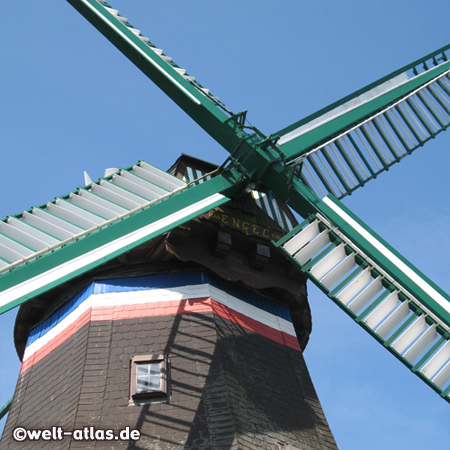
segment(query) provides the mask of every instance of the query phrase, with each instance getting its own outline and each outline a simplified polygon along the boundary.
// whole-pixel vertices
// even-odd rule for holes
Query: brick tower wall
[[[287,309],[273,301],[219,280],[203,271],[189,273],[165,275],[93,283],[34,330],[30,335],[12,405],[0,445],[0,449],[24,448],[97,448],[220,450],[297,448],[302,449],[335,449],[336,445],[329,429],[303,359]],[[130,362],[134,356],[162,353],[168,357],[168,392],[166,397],[154,399],[147,403],[134,402],[130,396]],[[112,442],[101,441],[77,442],[68,437],[54,442],[14,442],[10,435],[16,426],[42,429],[60,425],[66,432],[89,425],[98,428],[119,430],[128,426],[141,432],[140,441]]]

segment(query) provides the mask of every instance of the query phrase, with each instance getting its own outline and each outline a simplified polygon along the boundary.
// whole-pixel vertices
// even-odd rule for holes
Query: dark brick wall
[[[290,444],[299,448],[323,450],[336,448],[304,363],[301,353],[262,337],[211,313],[203,313],[124,320],[93,322],[85,326],[61,346],[30,369],[19,380],[0,448],[70,448],[105,448],[217,450],[251,449],[278,450],[280,444]],[[165,353],[170,355],[171,390],[169,403],[155,403],[136,406],[129,402],[129,366],[132,355]],[[58,443],[21,445],[10,440],[11,430],[17,425],[40,428],[61,425],[66,431],[86,425],[102,428],[120,429],[126,426],[140,429],[142,434],[140,442],[71,442],[67,439]]]
[[[72,428],[76,416],[86,355],[86,348],[88,341],[89,324],[87,324],[50,354],[19,377],[11,407],[0,444],[0,449],[33,449],[46,448],[65,449],[69,448],[69,441],[53,442],[50,446],[44,442],[32,442],[16,443],[11,438],[12,430],[18,426],[41,429],[50,428],[55,425],[59,425],[68,430]]]
[[[235,324],[216,316],[216,326],[218,334],[218,351],[222,364],[225,384],[237,432],[237,449],[257,449],[278,450],[279,445],[290,444],[302,449],[336,449],[336,445],[319,402],[301,353],[255,334]]]

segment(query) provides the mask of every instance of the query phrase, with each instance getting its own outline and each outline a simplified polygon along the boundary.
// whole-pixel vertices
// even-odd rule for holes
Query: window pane
[[[149,390],[148,388],[148,384],[147,380],[138,379],[137,382],[137,392],[145,392]]]
[[[159,390],[160,388],[161,372],[161,364],[159,363],[157,364],[151,364],[150,367],[150,389],[153,390]]]
[[[148,377],[149,367],[149,365],[147,364],[139,364],[137,367],[138,371],[137,374],[138,378],[147,377]]]
[[[153,363],[137,364],[137,392],[140,393],[160,390],[161,384],[161,362],[157,362]]]

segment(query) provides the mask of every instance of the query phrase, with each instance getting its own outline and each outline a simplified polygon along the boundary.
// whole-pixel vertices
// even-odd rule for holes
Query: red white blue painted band
[[[97,281],[93,282],[71,300],[60,308],[49,318],[31,330],[28,340],[27,346],[46,333],[82,304],[86,299],[92,295],[146,290],[167,289],[178,287],[184,287],[186,290],[191,289],[195,286],[207,283],[239,299],[256,307],[291,322],[291,317],[288,308],[244,288],[225,282],[221,279],[206,271],[196,270],[196,271],[161,274],[139,277],[125,278]]]
[[[142,277],[137,290],[135,286],[124,286],[119,282],[125,280],[113,280],[114,287],[107,282],[93,283],[64,307],[31,332],[23,360],[22,372],[30,367],[64,342],[85,324],[91,321],[116,320],[201,312],[212,312],[221,316],[248,329],[289,347],[300,349],[291,320],[284,317],[288,312],[286,308],[271,301],[246,291],[249,298],[244,299],[211,284],[211,282],[171,287],[144,287],[143,282],[156,277]],[[172,282],[177,278],[186,281],[186,274],[172,274]],[[187,278],[204,277],[204,272],[190,273]],[[169,282],[168,276],[162,276],[166,280],[158,280]]]

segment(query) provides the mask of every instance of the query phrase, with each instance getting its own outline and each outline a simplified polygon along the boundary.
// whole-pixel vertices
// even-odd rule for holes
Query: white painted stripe
[[[119,29],[117,28],[105,17],[94,7],[86,0],[81,0],[85,5],[105,23],[111,28],[116,31],[136,50],[161,73],[175,85],[180,89],[196,104],[201,105],[201,102],[185,88],[176,80],[171,76],[162,68],[151,58],[137,45],[127,36]]]
[[[231,309],[239,313],[249,317],[274,329],[278,329],[278,324],[275,315],[252,305],[228,294],[214,287],[211,287],[211,298]]]
[[[283,332],[296,336],[295,331],[291,322],[276,315],[250,304],[231,295],[226,292],[215,287],[211,286],[211,298],[228,307],[255,320]],[[282,325],[280,329],[278,323]]]
[[[273,214],[270,207],[268,198],[267,194],[263,193],[262,192],[261,197],[264,206],[262,209],[274,220]]]
[[[235,311],[274,329],[295,337],[295,331],[292,323],[285,319],[252,305],[206,283],[199,285],[185,286],[163,289],[152,289],[136,291],[128,291],[100,294],[92,294],[85,300],[72,312],[43,335],[26,347],[23,359],[24,361],[55,338],[91,308],[100,307],[110,307],[168,302],[199,298],[211,297],[211,299]]]
[[[192,297],[192,292],[183,292],[182,288],[177,287],[175,288],[146,290],[138,291],[129,291],[100,294],[92,294],[86,299],[74,310],[42,336],[27,346],[24,355],[24,360],[38,350],[62,332],[79,318],[92,307],[105,307],[124,306],[154,303],[159,303],[185,300]],[[209,285],[205,284],[195,286],[199,288],[196,291],[198,298],[210,296]]]
[[[280,212],[280,208],[275,198],[271,200],[271,203],[274,211],[275,211],[277,223],[284,229],[285,225],[282,220]]]
[[[94,294],[97,300],[96,306],[106,306],[104,307],[115,306],[135,305],[155,302],[174,301],[179,301],[191,298],[201,298],[210,296],[209,284],[204,284],[169,288],[153,289],[146,289],[134,291],[128,291],[114,292],[98,294]]]
[[[360,225],[328,197],[324,197],[322,200],[336,213],[378,250],[402,271],[405,275],[439,304],[445,310],[450,313],[450,302],[425,281],[425,280],[409,267],[387,248],[371,234]]]
[[[402,73],[358,96],[344,103],[322,115],[280,137],[278,144],[281,146],[312,130],[353,110],[377,98],[409,81],[409,79],[406,73]]]
[[[73,323],[87,311],[92,307],[93,300],[92,295],[84,301],[71,313],[49,330],[49,331],[26,347],[23,357],[23,361],[24,361],[41,348],[64,331],[68,326]]]
[[[88,265],[96,262],[119,250],[163,229],[164,228],[201,210],[212,207],[217,203],[222,201],[225,197],[220,194],[215,194],[209,197],[182,209],[172,214],[153,223],[143,227],[89,252],[71,260],[8,289],[0,294],[0,307],[29,294],[62,278]]]
[[[190,167],[186,167],[187,172],[188,176],[188,181],[189,183],[193,182],[196,178],[196,176],[195,176],[192,168]]]
[[[252,195],[259,208],[262,208],[260,209],[264,210],[261,200],[261,194],[257,191],[253,190],[252,193]]]

